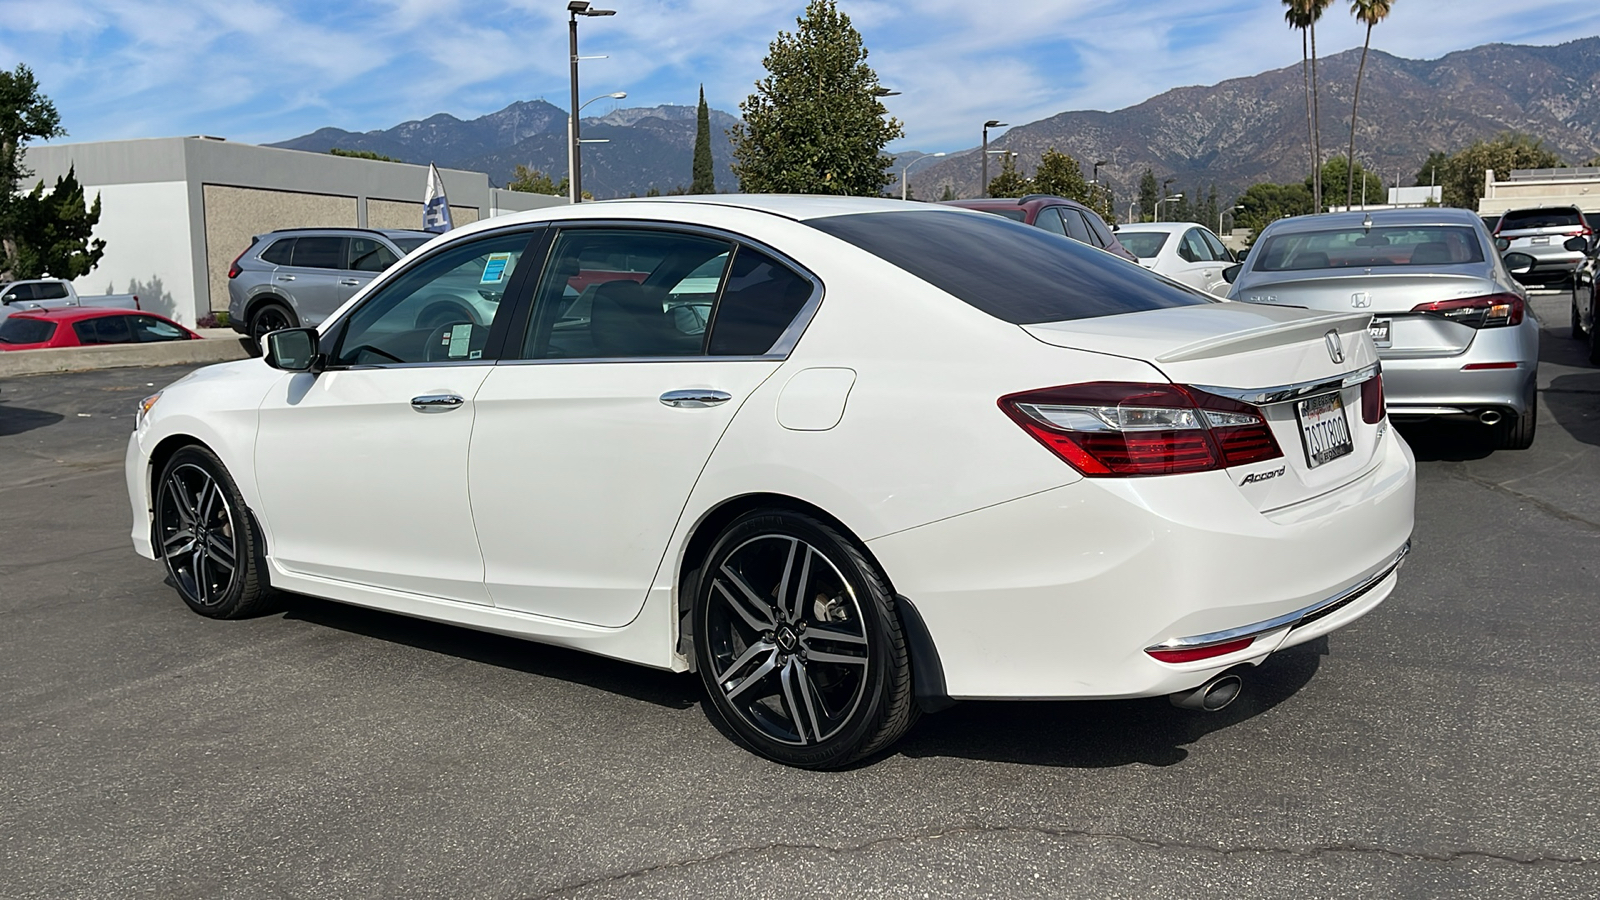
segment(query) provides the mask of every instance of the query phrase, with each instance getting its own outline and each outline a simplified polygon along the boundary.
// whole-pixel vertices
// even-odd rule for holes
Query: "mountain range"
[[[1357,158],[1389,182],[1409,183],[1432,150],[1450,152],[1506,130],[1534,134],[1572,164],[1600,155],[1600,36],[1554,46],[1484,45],[1431,60],[1408,60],[1374,49],[1367,60],[1357,137]],[[1310,168],[1301,66],[1296,65],[1214,85],[1177,88],[1118,111],[1070,111],[1012,128],[991,142],[991,149],[1016,151],[1026,173],[1051,146],[1075,156],[1089,176],[1094,161],[1105,160],[1099,174],[1121,205],[1129,202],[1146,167],[1181,191],[1214,184],[1223,197],[1233,196],[1254,182],[1300,180]],[[527,165],[558,177],[567,171],[565,111],[535,99],[466,122],[444,113],[384,130],[359,133],[327,128],[271,146],[320,152],[333,148],[371,150],[400,160],[487,172],[495,184],[507,183],[516,164]],[[669,105],[616,111],[583,120],[582,137],[610,141],[584,148],[584,188],[600,198],[669,190],[690,184],[696,108]],[[1355,48],[1319,61],[1322,141],[1326,155],[1342,154],[1348,140],[1349,107],[1361,50]],[[980,194],[980,155],[974,147],[916,168],[910,185],[917,196],[936,197],[948,187],[959,197]],[[737,190],[726,131],[739,120],[720,110],[710,111],[718,190]],[[901,152],[892,171],[920,155]]]

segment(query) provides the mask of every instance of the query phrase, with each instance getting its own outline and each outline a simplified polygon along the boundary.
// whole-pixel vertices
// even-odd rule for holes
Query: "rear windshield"
[[[1168,234],[1161,232],[1140,232],[1132,233],[1125,231],[1119,233],[1118,238],[1123,247],[1138,257],[1145,258],[1152,258],[1157,256],[1168,238]]]
[[[0,343],[11,344],[30,344],[47,342],[52,337],[56,328],[56,323],[39,319],[13,316],[0,323]]]
[[[1250,254],[1253,271],[1319,270],[1323,269],[1452,265],[1483,262],[1485,257],[1475,230],[1465,226],[1397,226],[1372,228],[1370,232],[1362,228],[1284,234],[1270,237]]]
[[[1036,324],[1216,302],[1208,296],[1189,290],[1106,252],[1041,229],[1020,225],[999,216],[973,216],[951,210],[852,214],[808,220],[806,224],[863,249],[991,315],[1014,324]]]
[[[1536,210],[1514,210],[1507,213],[1501,218],[1498,226],[1500,231],[1554,227],[1575,227],[1584,224],[1577,209],[1538,209]]]

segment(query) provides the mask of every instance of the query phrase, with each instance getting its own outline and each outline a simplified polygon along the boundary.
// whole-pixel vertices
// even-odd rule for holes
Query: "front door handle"
[[[705,408],[715,406],[732,399],[732,395],[724,391],[705,389],[685,389],[666,392],[660,396],[660,402],[667,406],[677,408]]]
[[[357,286],[363,283],[357,279],[340,279],[338,283],[342,286]]]
[[[463,406],[464,400],[461,396],[452,394],[435,394],[414,397],[411,401],[411,406],[415,409],[422,412],[446,412]]]

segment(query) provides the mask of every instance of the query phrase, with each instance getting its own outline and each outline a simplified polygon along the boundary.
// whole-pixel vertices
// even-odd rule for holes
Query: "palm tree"
[[[1312,167],[1313,192],[1316,212],[1322,210],[1322,152],[1320,142],[1320,93],[1318,78],[1315,24],[1334,0],[1283,0],[1288,9],[1285,16],[1290,26],[1303,29],[1303,41],[1309,38],[1309,113],[1311,121]]]
[[[1356,81],[1350,126],[1350,141],[1347,171],[1347,209],[1353,205],[1355,135],[1361,83],[1367,58],[1371,35],[1374,26],[1385,19],[1391,12],[1394,0],[1351,0],[1351,13],[1360,21],[1366,25],[1366,36]]]
[[[1308,31],[1312,22],[1310,15],[1303,7],[1303,0],[1283,0],[1286,7],[1285,19],[1289,26],[1302,32],[1302,67],[1303,85],[1306,107],[1306,122],[1308,129],[1308,155],[1313,173],[1318,169],[1316,146],[1316,139],[1309,69]]]

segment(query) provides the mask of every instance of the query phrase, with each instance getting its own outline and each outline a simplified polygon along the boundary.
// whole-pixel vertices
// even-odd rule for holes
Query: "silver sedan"
[[[1246,261],[1233,275],[1230,299],[1245,302],[1371,313],[1370,333],[1381,359],[1389,412],[1395,419],[1475,419],[1491,430],[1497,446],[1511,450],[1530,447],[1535,435],[1539,325],[1513,272],[1526,272],[1534,260],[1521,253],[1502,256],[1481,220],[1468,210],[1436,208],[1328,214],[1281,219],[1265,228]]]

